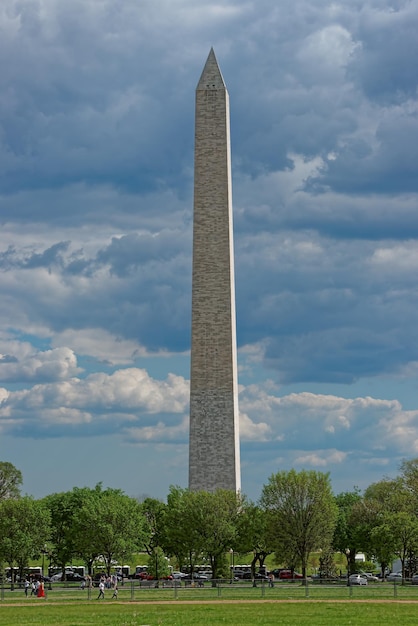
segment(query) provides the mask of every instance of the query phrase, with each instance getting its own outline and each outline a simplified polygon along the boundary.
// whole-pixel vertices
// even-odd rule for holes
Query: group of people
[[[25,596],[28,597],[29,593],[29,588],[31,588],[30,596],[40,597],[45,597],[45,593],[44,582],[35,578],[31,583],[27,578],[24,583],[24,588]]]
[[[99,582],[99,594],[96,600],[105,599],[105,589],[112,589],[113,587],[113,592],[112,599],[117,599],[118,595],[118,579],[116,575],[112,575],[114,576],[108,577],[102,576]]]
[[[99,582],[99,591],[98,600],[105,598],[105,589],[113,589],[112,599],[117,599],[118,595],[118,579],[116,575],[109,577],[102,576]],[[30,596],[40,597],[45,597],[45,589],[43,580],[35,579],[31,580],[26,579],[24,583],[24,592],[26,597],[29,597],[29,589],[31,589]],[[85,586],[92,587],[92,581],[91,577],[87,577],[87,581],[83,581],[81,586],[84,590]]]

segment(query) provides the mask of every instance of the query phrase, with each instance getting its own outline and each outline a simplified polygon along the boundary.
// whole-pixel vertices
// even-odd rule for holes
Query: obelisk
[[[189,462],[189,489],[214,492],[218,488],[240,491],[240,465],[235,298],[230,145],[229,96],[213,50],[211,49],[196,89],[193,242],[192,312]]]

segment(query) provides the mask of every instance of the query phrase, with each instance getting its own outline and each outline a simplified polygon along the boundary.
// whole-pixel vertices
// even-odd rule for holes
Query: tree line
[[[0,562],[23,577],[31,560],[44,556],[51,566],[59,568],[65,574],[66,567],[75,559],[82,560],[91,575],[98,558],[108,575],[114,562],[125,563],[136,553],[144,551],[149,555],[148,571],[157,579],[168,574],[167,557],[174,560],[178,568],[187,567],[191,575],[202,562],[211,566],[213,580],[229,576],[229,554],[251,554],[253,577],[257,566],[263,566],[268,555],[274,554],[277,562],[293,570],[300,569],[305,579],[309,572],[309,559],[313,553],[320,553],[319,568],[324,578],[335,574],[334,555],[337,551],[346,557],[348,575],[356,570],[356,553],[361,552],[380,564],[383,576],[395,557],[401,560],[403,577],[418,570],[418,459],[402,462],[399,476],[394,479],[384,479],[371,485],[362,494],[359,489],[333,495],[329,474],[315,471],[280,471],[272,475],[263,487],[258,503],[252,502],[243,494],[222,490],[213,492],[193,491],[172,485],[165,501],[149,497],[140,502],[118,489],[104,488],[99,484],[93,488],[75,487],[70,491],[51,494],[41,499],[21,495],[22,473],[10,463],[0,461]]]

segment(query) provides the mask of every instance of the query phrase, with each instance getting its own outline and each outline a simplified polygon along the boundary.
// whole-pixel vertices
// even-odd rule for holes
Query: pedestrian
[[[32,580],[31,587],[31,596],[34,595],[36,596],[37,589],[36,585],[35,580]]]
[[[37,592],[37,596],[38,598],[43,597],[45,597],[44,584],[44,582],[40,580]]]
[[[112,600],[113,598],[117,599],[118,595],[118,588],[117,583],[114,587],[113,595],[112,596]]]
[[[97,598],[98,601],[100,598],[104,599],[105,597],[104,592],[105,588],[105,584],[102,579],[101,581],[100,579],[99,588],[99,594]]]
[[[269,578],[269,587],[273,588],[274,586],[274,574],[272,573],[270,573]]]
[[[28,579],[25,579],[24,584],[24,590],[26,598],[28,596],[28,592],[30,584]]]

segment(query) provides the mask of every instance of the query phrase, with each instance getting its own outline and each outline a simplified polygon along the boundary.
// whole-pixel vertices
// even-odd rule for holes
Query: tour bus
[[[121,576],[125,578],[129,578],[130,576],[130,566],[128,565],[115,565],[114,568],[115,573],[120,577]]]
[[[77,566],[70,565],[66,566],[65,571],[69,574],[77,574],[82,577],[85,577],[86,573],[86,567],[84,566]],[[48,576],[53,576],[61,572],[61,568],[59,567],[50,567],[52,568],[48,568]]]
[[[38,575],[38,576],[42,575],[42,569],[39,565],[38,567],[34,566],[36,567],[29,567],[28,570],[29,575]]]

